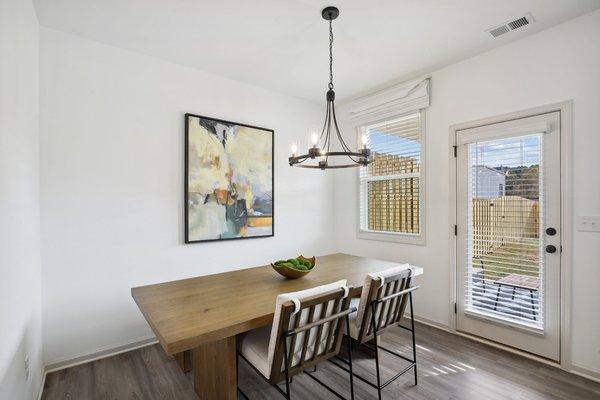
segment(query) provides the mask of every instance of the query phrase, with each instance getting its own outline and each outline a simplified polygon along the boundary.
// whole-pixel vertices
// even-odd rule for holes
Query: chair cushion
[[[298,303],[304,299],[321,294],[327,293],[346,286],[347,280],[341,280],[333,283],[312,288],[301,291],[281,294],[277,297],[273,322],[272,326],[255,329],[239,337],[239,349],[242,354],[252,364],[269,380],[271,376],[271,372],[276,344],[279,339],[277,330],[281,316],[281,309],[283,304],[289,301]],[[292,362],[292,366],[301,355],[299,349],[302,343],[302,336],[299,336],[296,345],[296,350]],[[316,339],[311,335],[309,344],[313,344]],[[306,356],[307,358],[311,356],[312,351],[309,351]],[[315,313],[320,312],[316,308]],[[294,321],[291,319],[290,324]]]
[[[274,317],[268,351],[268,358],[270,367],[272,364],[277,343],[280,338],[277,337],[277,329],[279,325],[279,321],[281,316],[281,311],[282,305],[288,301],[292,301],[297,303],[304,299],[329,292],[346,286],[347,281],[346,279],[300,291],[287,293],[278,295],[276,302]],[[296,347],[300,347],[302,342],[300,339],[302,339],[304,334],[299,334]],[[291,365],[295,363],[297,354],[294,351],[294,356]],[[288,329],[292,328],[293,320],[290,320],[290,325]]]
[[[238,343],[238,350],[265,378],[269,378],[270,367],[268,359],[268,351],[271,326],[265,326],[251,331],[239,336]]]

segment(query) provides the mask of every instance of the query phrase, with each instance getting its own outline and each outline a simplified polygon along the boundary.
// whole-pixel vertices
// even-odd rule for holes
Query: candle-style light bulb
[[[366,134],[362,134],[361,139],[362,148],[364,149],[367,148],[368,140],[368,138]]]
[[[315,147],[316,147],[318,143],[318,134],[315,132],[314,131],[311,135],[311,142],[314,148]]]
[[[291,150],[292,156],[296,156],[297,150],[297,146],[294,142],[291,146]]]

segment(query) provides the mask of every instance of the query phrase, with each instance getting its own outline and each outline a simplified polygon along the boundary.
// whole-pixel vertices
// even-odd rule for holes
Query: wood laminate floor
[[[600,399],[600,384],[585,379],[546,365],[461,337],[418,323],[417,330],[419,386],[413,386],[413,377],[410,371],[383,390],[383,399],[450,399],[454,400],[521,399],[546,399],[585,400]],[[167,356],[159,345],[153,345],[49,374],[46,379],[42,400],[85,400],[108,399],[112,400],[155,399],[197,400],[190,376],[183,373],[173,359]],[[240,361],[240,386],[251,399],[282,399],[281,395],[261,379],[244,361]],[[306,376],[301,375],[294,378],[292,385],[292,399],[329,399],[334,397]],[[348,374],[329,363],[319,365],[317,376],[337,390],[348,394]],[[384,335],[384,345],[397,348],[409,355],[409,334],[399,329]],[[374,364],[368,353],[355,352],[355,372],[374,378]],[[355,379],[356,399],[377,399],[377,391]],[[392,375],[392,368],[399,369],[404,365],[394,357],[381,353],[384,377]]]

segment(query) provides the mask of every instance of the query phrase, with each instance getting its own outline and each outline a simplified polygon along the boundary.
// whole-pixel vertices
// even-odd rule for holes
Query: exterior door
[[[457,330],[488,339],[556,361],[560,361],[560,254],[561,250],[560,161],[560,112],[555,112],[457,131],[456,135],[457,157]]]

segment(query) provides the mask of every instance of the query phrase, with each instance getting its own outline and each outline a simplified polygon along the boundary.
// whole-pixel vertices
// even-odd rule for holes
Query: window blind
[[[542,147],[543,133],[483,141],[477,141],[467,145],[469,179],[467,209],[468,222],[467,237],[467,254],[465,303],[467,309],[495,315],[508,320],[538,327],[543,327],[543,275],[544,269],[540,233],[543,199],[540,183],[542,179]]]
[[[373,161],[368,167],[361,167],[359,174],[360,182],[360,218],[362,231],[419,235],[421,231],[421,210],[420,181],[422,137],[422,119],[420,111],[409,115],[377,124],[363,126],[361,130],[368,146],[372,150]]]

